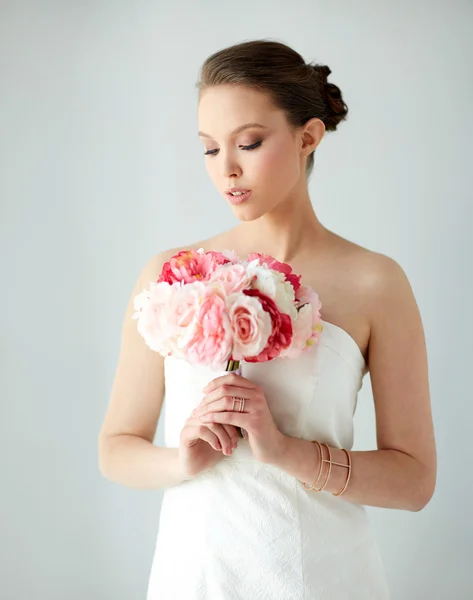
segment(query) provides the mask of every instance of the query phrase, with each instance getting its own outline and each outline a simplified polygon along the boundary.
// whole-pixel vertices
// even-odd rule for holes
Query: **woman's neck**
[[[270,255],[280,261],[289,263],[309,251],[322,242],[327,233],[326,228],[319,221],[313,209],[311,202],[308,198],[306,202],[300,202],[294,205],[279,206],[273,211],[253,221],[245,222],[236,227],[234,231],[239,241],[239,245],[248,248],[249,252],[259,252]]]

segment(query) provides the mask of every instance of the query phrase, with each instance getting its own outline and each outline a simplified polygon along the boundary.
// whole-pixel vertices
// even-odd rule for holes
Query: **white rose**
[[[294,320],[297,318],[297,310],[294,304],[295,300],[295,295],[293,286],[285,280],[285,274],[270,269],[266,264],[260,264],[256,258],[255,260],[248,263],[247,269],[250,275],[257,275],[257,279],[252,283],[252,288],[257,289],[269,297],[274,301],[280,312],[287,314]]]

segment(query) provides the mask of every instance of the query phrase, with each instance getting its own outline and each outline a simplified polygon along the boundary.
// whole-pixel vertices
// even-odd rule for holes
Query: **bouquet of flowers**
[[[279,358],[295,358],[317,342],[323,327],[320,312],[322,305],[316,292],[300,283],[301,276],[294,274],[288,264],[282,263],[270,256],[257,253],[249,254],[246,260],[242,260],[232,251],[217,252],[192,249],[180,252],[164,264],[157,282],[150,282],[150,286],[135,297],[133,318],[137,320],[138,330],[149,347],[162,355],[181,358],[194,365],[216,366],[226,364],[226,372],[239,370],[241,361],[252,362],[263,362]]]

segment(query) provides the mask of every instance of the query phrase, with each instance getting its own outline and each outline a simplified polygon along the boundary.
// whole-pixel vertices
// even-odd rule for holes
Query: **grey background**
[[[310,190],[315,209],[325,226],[364,246],[394,257],[406,270],[421,309],[427,338],[432,399],[438,448],[438,486],[433,500],[422,513],[368,508],[379,541],[394,600],[473,598],[473,553],[471,439],[472,410],[470,380],[472,352],[471,206],[473,6],[469,1],[363,2],[207,2],[170,4],[140,1],[13,2],[0,1],[0,259],[2,287],[0,317],[0,473],[1,531],[0,598],[7,600],[144,599],[157,530],[161,492],[127,489],[103,479],[98,470],[97,437],[107,405],[116,362],[124,309],[137,275],[150,256],[163,249],[196,241],[231,226],[236,221],[205,173],[203,149],[197,137],[195,81],[202,61],[213,51],[246,39],[271,37],[294,46],[307,59],[328,63],[350,109],[350,118],[335,134],[328,134],[318,152]],[[365,378],[356,419],[356,449],[375,448],[374,416],[369,376]],[[163,443],[161,424],[155,443]]]

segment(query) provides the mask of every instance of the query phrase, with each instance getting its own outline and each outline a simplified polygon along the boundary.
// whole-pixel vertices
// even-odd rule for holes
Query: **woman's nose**
[[[228,159],[224,162],[223,172],[223,176],[227,181],[233,179],[238,179],[241,175],[242,171],[238,164],[234,160]]]

